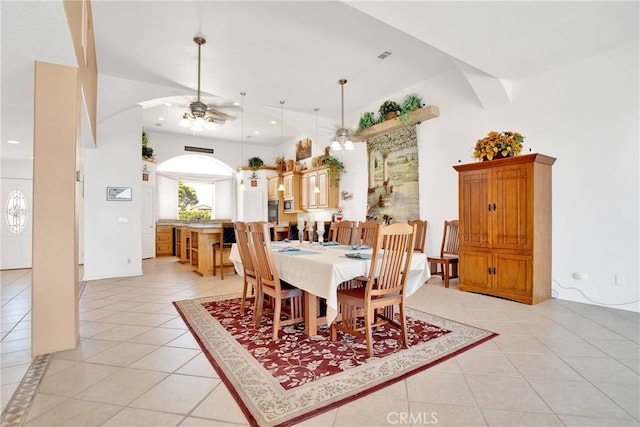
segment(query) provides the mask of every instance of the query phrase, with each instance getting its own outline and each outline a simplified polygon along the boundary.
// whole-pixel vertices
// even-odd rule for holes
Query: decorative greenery
[[[254,172],[264,165],[264,163],[261,158],[257,157],[253,157],[248,160],[248,164],[252,171],[254,171]]]
[[[421,97],[414,93],[413,93],[406,96],[403,101],[401,114],[398,116],[398,120],[403,123],[408,123],[410,119],[410,113],[422,107],[423,105]]]
[[[153,160],[153,153],[154,149],[149,146],[148,145],[148,137],[145,131],[143,129],[142,134],[142,155],[143,159],[152,160]]]
[[[341,173],[346,173],[344,164],[337,158],[333,156],[327,156],[325,160],[325,165],[331,169],[332,173],[332,180],[331,184],[337,186],[339,185]]]
[[[394,101],[386,100],[379,108],[380,117],[384,120],[387,120],[393,118],[402,111],[402,109],[399,104]]]
[[[361,131],[365,129],[373,126],[378,123],[379,123],[379,120],[375,118],[375,116],[373,112],[364,112],[361,116],[359,122],[359,130]]]
[[[517,132],[513,131],[506,131],[502,132],[490,131],[486,137],[477,141],[474,148],[473,157],[478,159],[489,160],[496,158],[510,157],[518,155],[522,151],[524,136]]]
[[[423,106],[422,98],[416,94],[412,93],[407,95],[404,99],[402,105],[402,113],[407,114]]]

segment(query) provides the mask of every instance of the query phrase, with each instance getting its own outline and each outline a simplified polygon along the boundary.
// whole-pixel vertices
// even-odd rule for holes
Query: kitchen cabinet
[[[169,225],[156,225],[156,256],[168,256],[172,255],[173,251],[173,226]]]
[[[551,167],[556,159],[542,154],[531,154],[503,159],[453,166],[459,175],[459,204],[460,236],[459,289],[502,297],[530,304],[535,304],[551,298]]]
[[[213,275],[213,243],[219,242],[221,238],[221,227],[214,228],[208,227],[189,227],[190,241],[190,264],[195,271],[202,275]]]
[[[277,188],[279,184],[279,175],[275,174],[277,175],[272,175],[267,178],[268,186],[267,191],[268,189],[268,200],[278,200],[279,198]]]
[[[176,227],[175,241],[176,247],[176,256],[181,263],[190,263],[190,234],[188,229],[185,225],[181,227]]]
[[[302,173],[297,171],[290,171],[282,174],[284,189],[283,199],[286,201],[293,201],[291,209],[286,209],[287,203],[285,203],[285,211],[297,212],[301,210],[301,181]]]
[[[333,174],[338,172],[333,172],[330,168],[324,167],[310,170],[304,173],[303,178],[304,185],[302,190],[303,194],[302,198],[303,202],[302,207],[305,209],[334,209],[338,208],[339,194],[339,188],[338,183]]]

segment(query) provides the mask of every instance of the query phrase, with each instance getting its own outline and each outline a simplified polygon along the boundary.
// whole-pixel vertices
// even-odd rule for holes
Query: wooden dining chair
[[[248,230],[248,225],[243,222],[239,221],[234,223],[235,237],[243,269],[243,289],[241,301],[241,313],[244,313],[249,285],[251,285],[251,294],[255,296],[258,292],[257,288],[258,284],[255,268],[252,261],[247,234]],[[254,317],[257,315],[254,311]]]
[[[385,324],[393,324],[399,327],[401,332],[401,341],[404,346],[408,346],[405,321],[405,307],[404,288],[410,270],[415,238],[415,228],[406,223],[397,223],[384,227],[377,227],[375,235],[371,263],[368,276],[355,279],[364,282],[363,286],[350,289],[341,289],[337,290],[338,312],[338,319],[331,324],[331,340],[337,341],[337,331],[366,339],[367,357],[373,356],[373,329]],[[393,309],[395,305],[399,305],[399,325],[393,318]]]
[[[248,239],[250,252],[257,277],[258,285],[256,299],[256,326],[258,326],[262,316],[265,296],[270,297],[273,313],[273,340],[277,340],[280,327],[299,323],[304,321],[303,301],[305,292],[285,282],[280,279],[274,263],[270,241],[269,226],[266,222],[249,223]]]
[[[233,242],[236,243],[235,238],[234,222],[222,222],[221,226],[222,230],[220,241],[213,244],[213,275],[216,276],[217,267],[220,267],[220,276],[221,280],[224,280],[224,267],[234,267],[233,263],[229,262],[224,263],[224,253],[230,253]],[[219,253],[219,263],[217,260],[216,254]]]
[[[334,224],[333,230],[332,241],[339,243],[342,245],[351,245],[353,241],[354,233],[353,235],[355,223],[348,220],[344,220]]]
[[[449,279],[458,277],[459,242],[459,220],[452,220],[444,222],[444,229],[441,247],[440,256],[427,257],[427,261],[430,265],[431,275],[437,275],[442,277],[444,282],[445,288],[449,288]]]
[[[409,225],[416,225],[416,237],[415,241],[414,252],[424,253],[424,248],[426,240],[427,228],[428,222],[425,220],[416,219],[408,221]]]
[[[356,236],[353,240],[353,244],[358,245],[366,245],[373,246],[375,238],[375,234],[380,225],[377,221],[371,220],[367,220],[358,222],[355,232]]]

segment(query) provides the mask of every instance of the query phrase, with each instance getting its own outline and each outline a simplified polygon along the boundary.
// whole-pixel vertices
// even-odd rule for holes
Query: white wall
[[[141,215],[140,192],[142,177],[140,145],[142,116],[142,107],[134,107],[111,116],[98,124],[97,135],[97,148],[83,150],[84,168],[84,280],[93,280],[102,278],[142,275],[141,254]],[[132,201],[106,201],[106,187],[132,187]]]
[[[445,219],[457,218],[457,175],[452,165],[471,162],[474,142],[491,130],[517,130],[525,135],[524,149],[557,157],[553,170],[553,261],[554,297],[640,311],[639,237],[639,131],[638,42],[513,84],[513,102],[485,110],[481,108],[475,95],[460,72],[453,71],[399,93],[390,95],[387,99],[401,100],[407,93],[415,92],[423,96],[425,102],[440,107],[441,117],[420,124],[418,134],[420,178],[420,216],[429,221],[427,252],[437,254],[442,236],[442,225]],[[354,177],[357,163],[344,161],[350,179],[364,180],[365,176]],[[578,281],[573,278],[573,272],[587,272],[590,279]],[[382,100],[377,100],[361,111],[376,111]],[[614,274],[624,276],[624,286],[615,285]],[[358,117],[350,117],[349,123],[357,122]]]

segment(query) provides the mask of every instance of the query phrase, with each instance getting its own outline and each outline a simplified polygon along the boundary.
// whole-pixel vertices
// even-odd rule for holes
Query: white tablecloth
[[[365,254],[371,254],[371,249],[354,251],[351,247],[341,246],[334,247],[328,246],[323,247],[304,245],[300,246],[297,242],[288,243],[274,242],[272,246],[275,264],[280,278],[289,283],[312,294],[327,299],[327,320],[330,324],[337,315],[337,287],[341,283],[359,276],[367,276],[370,266],[370,260],[351,259],[346,257],[347,253],[359,252]],[[414,253],[412,257],[411,270],[405,288],[405,297],[409,296],[419,289],[429,278],[430,274],[425,253]],[[234,263],[237,273],[242,275],[242,265],[238,249],[234,243],[229,259]],[[300,248],[301,252],[277,252],[284,247],[295,247]]]

